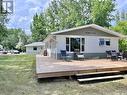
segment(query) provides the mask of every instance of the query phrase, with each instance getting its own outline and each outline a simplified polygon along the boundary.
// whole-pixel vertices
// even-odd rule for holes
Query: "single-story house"
[[[77,49],[81,52],[79,53],[84,53],[84,54],[86,58],[93,57],[105,57],[106,55],[105,51],[106,52],[108,50],[114,50],[118,52],[119,50],[119,45],[118,43],[119,39],[120,39],[124,37],[125,36],[119,33],[108,29],[95,24],[89,24],[91,25],[87,25],[74,28],[69,29],[56,32],[53,32],[49,35],[47,37],[43,42],[45,43],[45,47],[47,50],[48,55],[54,58],[59,59],[61,54],[60,50],[66,50],[68,54],[69,54],[73,56],[75,48],[76,49]]]
[[[3,49],[3,46],[1,44],[0,46],[0,51],[4,50]]]
[[[29,54],[41,54],[43,49],[44,49],[44,45],[46,45],[42,42],[35,42],[27,45],[25,45],[26,49],[26,53]]]

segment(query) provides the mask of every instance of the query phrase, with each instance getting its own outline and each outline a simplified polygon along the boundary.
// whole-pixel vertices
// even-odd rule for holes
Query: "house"
[[[27,45],[25,45],[26,49],[26,53],[29,54],[41,54],[45,44],[42,42],[35,42]]]
[[[108,50],[114,50],[119,51],[119,45],[118,43],[119,39],[124,37],[125,36],[121,34],[100,26],[95,24],[89,24],[91,25],[87,25],[74,28],[69,29],[56,32],[52,32],[43,42],[45,43],[45,47],[47,50],[48,55],[54,58],[59,59],[61,54],[60,53],[61,50],[66,50],[68,54],[70,54],[73,58],[75,49],[77,49],[81,52],[79,53],[84,53],[84,54],[86,58],[97,57],[105,57],[106,55],[105,51],[106,52]]]

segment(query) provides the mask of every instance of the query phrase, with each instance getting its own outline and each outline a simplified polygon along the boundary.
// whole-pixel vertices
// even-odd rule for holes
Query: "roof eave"
[[[85,28],[90,27],[100,30],[112,35],[122,38],[126,37],[125,36],[121,34],[111,30],[105,28],[95,24],[89,24],[91,25],[81,26],[76,28],[68,29],[56,32],[52,32],[51,35],[54,35],[67,32],[71,31]]]
[[[52,34],[49,34],[43,41],[44,43],[48,41],[48,38],[49,40],[52,36]]]
[[[123,38],[125,36],[121,34],[116,32],[102,27],[97,25],[92,25],[94,26],[90,26],[92,27],[99,30],[104,31],[104,32],[118,37]]]

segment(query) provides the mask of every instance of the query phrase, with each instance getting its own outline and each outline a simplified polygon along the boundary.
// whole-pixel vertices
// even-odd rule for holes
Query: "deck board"
[[[127,69],[127,61],[113,61],[105,59],[95,59],[80,61],[76,61],[68,62],[61,60],[56,60],[49,57],[41,56],[42,55],[37,55],[36,58],[36,73],[38,78],[56,77],[59,76],[66,76],[78,74],[83,73],[99,72],[108,71],[126,71]]]

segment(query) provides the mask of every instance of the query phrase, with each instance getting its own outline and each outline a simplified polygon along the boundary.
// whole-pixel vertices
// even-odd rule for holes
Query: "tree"
[[[24,47],[26,47],[23,45],[27,44],[27,38],[28,38],[26,34],[24,33],[25,32],[20,29],[9,29],[7,30],[8,32],[7,38],[6,36],[1,43],[4,47],[4,49],[9,50],[13,49],[17,49],[21,51],[24,51]]]
[[[116,26],[112,27],[112,29],[125,35],[127,35],[127,21],[121,21],[117,23]]]
[[[127,40],[123,39],[122,39],[120,40],[119,41],[119,49],[123,51],[127,51]]]
[[[31,25],[32,37],[34,41],[42,41],[49,33],[60,30],[71,28],[88,24],[94,23],[102,26],[109,27],[111,22],[112,18],[111,12],[114,11],[115,4],[114,0],[53,0],[50,4],[48,8],[40,14],[36,14],[33,18],[33,21]]]
[[[127,20],[127,12],[124,10],[120,11],[117,11],[115,17],[115,18],[116,23],[120,23],[118,22],[123,21]]]
[[[113,19],[114,18],[112,14],[111,14],[114,10],[115,5],[115,1],[113,0],[93,0],[91,7],[91,14],[92,18],[91,16],[93,23],[94,23],[104,27],[109,27],[111,22]]]
[[[120,18],[120,13],[121,12],[117,11],[115,17],[116,24],[117,23],[120,21],[121,17]]]
[[[15,48],[19,50],[20,51],[25,51],[25,45],[29,42],[27,41],[28,37],[25,33],[25,32],[20,29],[18,29],[19,33],[18,34],[18,42]]]
[[[125,35],[127,35],[127,21],[121,21],[119,22],[118,22],[116,26],[110,28],[114,29],[113,30]],[[123,51],[127,51],[127,40],[125,39],[121,39],[119,42],[119,49]]]
[[[7,15],[4,15],[0,13],[0,45],[1,43],[1,42],[6,35],[7,37],[7,29],[5,25],[9,20],[7,17]]]
[[[18,31],[13,29],[8,29],[8,35],[3,39],[2,44],[3,45],[5,49],[15,49],[16,44],[18,41]]]
[[[47,35],[46,30],[45,26],[46,27],[45,21],[43,13],[39,14],[41,15],[36,14],[33,18],[33,21],[31,25],[32,37],[34,41],[42,41]]]

